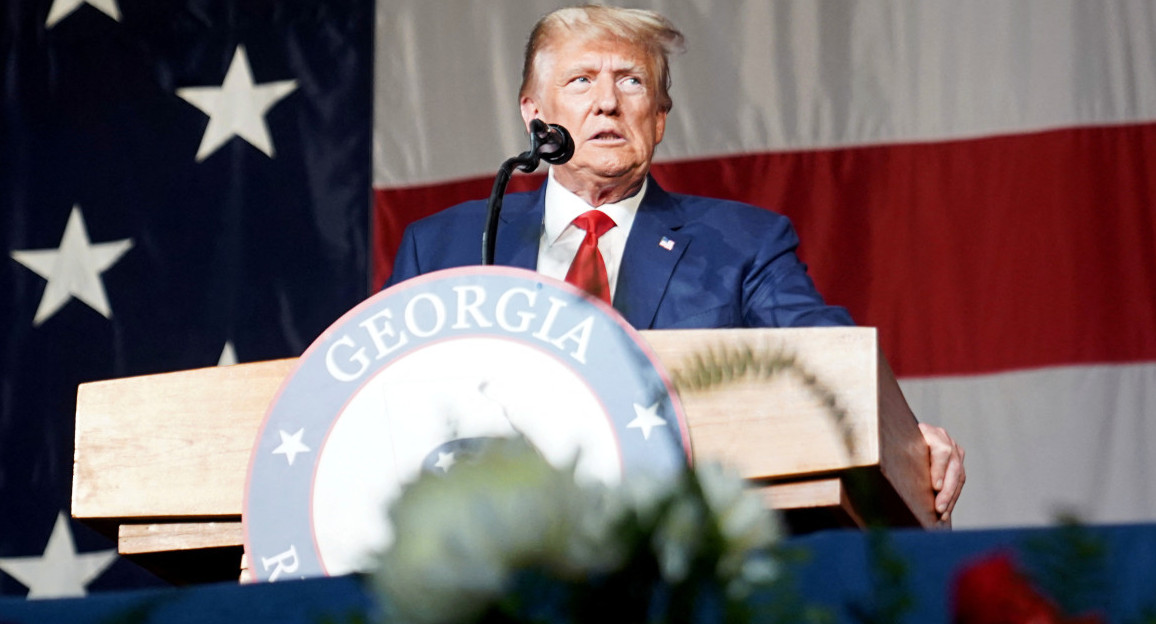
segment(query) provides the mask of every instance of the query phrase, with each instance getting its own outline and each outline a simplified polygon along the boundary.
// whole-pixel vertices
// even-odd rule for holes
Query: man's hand
[[[919,422],[919,427],[930,451],[930,470],[932,485],[936,493],[935,508],[941,523],[949,523],[951,515],[966,479],[964,467],[964,449],[957,444],[943,428]]]

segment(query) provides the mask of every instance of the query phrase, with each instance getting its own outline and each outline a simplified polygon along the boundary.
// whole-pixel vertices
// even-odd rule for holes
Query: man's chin
[[[609,179],[618,179],[632,176],[644,167],[638,163],[629,161],[603,159],[589,164],[584,169],[599,177]]]
[[[639,179],[645,176],[647,169],[647,165],[634,162],[600,160],[592,162],[571,160],[568,164],[560,166],[576,179],[592,180],[597,179],[612,184]]]

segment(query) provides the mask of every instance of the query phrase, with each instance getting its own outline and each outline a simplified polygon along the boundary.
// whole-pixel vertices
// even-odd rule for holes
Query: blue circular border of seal
[[[280,388],[268,410],[251,453],[243,509],[244,546],[251,578],[260,582],[327,576],[314,531],[312,513],[314,479],[326,438],[345,407],[368,381],[405,354],[448,339],[491,337],[519,340],[540,350],[551,351],[588,385],[606,408],[621,454],[623,476],[642,472],[662,478],[683,470],[692,453],[683,411],[656,356],[638,332],[607,304],[563,282],[521,268],[475,266],[433,272],[379,292],[346,313],[311,344]],[[653,414],[665,421],[665,426],[645,429],[637,425],[635,405],[657,406]],[[297,436],[298,453],[274,453],[284,445],[284,435]],[[349,356],[354,368],[336,366],[330,355],[339,351]],[[583,332],[588,332],[581,358],[577,358]]]

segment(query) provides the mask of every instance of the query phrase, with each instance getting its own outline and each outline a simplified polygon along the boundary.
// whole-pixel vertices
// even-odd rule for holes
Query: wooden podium
[[[928,468],[928,453],[914,418],[878,346],[874,328],[811,328],[795,329],[677,330],[641,332],[673,378],[697,380],[680,390],[696,461],[717,460],[730,465],[767,495],[768,504],[781,511],[793,532],[877,523],[895,526],[935,526]],[[289,359],[86,383],[78,387],[72,515],[117,539],[119,551],[174,582],[185,583],[236,579],[243,542],[241,516],[250,454],[268,405],[297,360]],[[704,362],[713,362],[711,376],[695,373]]]

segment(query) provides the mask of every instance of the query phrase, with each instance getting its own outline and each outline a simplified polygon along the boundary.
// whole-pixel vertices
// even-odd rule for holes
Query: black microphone
[[[538,167],[541,160],[558,165],[566,163],[573,155],[575,147],[571,135],[564,127],[554,124],[547,124],[539,119],[533,119],[529,125],[531,144],[530,149],[505,161],[499,168],[488,203],[486,221],[482,236],[482,265],[492,265],[496,246],[496,234],[499,216],[506,188],[515,167],[527,173],[532,172]]]
[[[573,155],[575,147],[571,135],[563,126],[556,124],[547,124],[539,119],[535,119],[530,122],[531,150],[537,157],[552,165],[560,165],[566,163]]]

